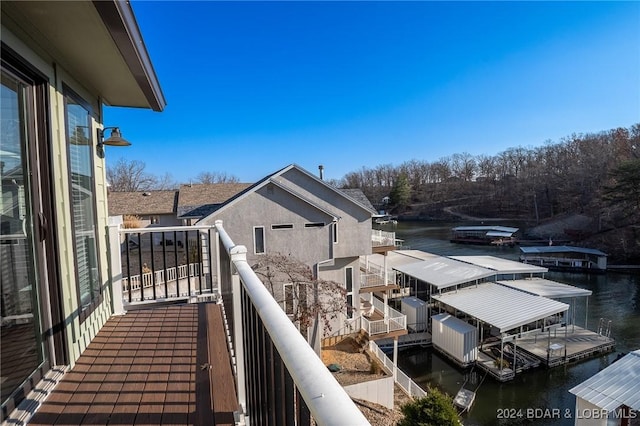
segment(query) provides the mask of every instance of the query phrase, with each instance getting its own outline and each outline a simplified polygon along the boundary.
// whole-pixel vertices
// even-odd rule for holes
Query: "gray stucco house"
[[[268,253],[278,253],[292,256],[311,267],[316,277],[337,282],[345,286],[347,293],[347,303],[356,306],[360,280],[359,257],[372,253],[371,218],[375,211],[370,204],[357,200],[341,190],[335,188],[299,166],[292,164],[262,179],[219,206],[210,214],[199,221],[198,225],[212,225],[218,220],[222,220],[225,227],[236,243],[247,247],[249,264],[256,263],[261,255]]]

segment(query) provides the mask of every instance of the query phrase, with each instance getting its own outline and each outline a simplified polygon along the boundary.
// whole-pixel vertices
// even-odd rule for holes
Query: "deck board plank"
[[[220,307],[212,303],[204,304],[166,306],[129,312],[125,315],[110,318],[78,360],[72,370],[68,372],[28,423],[34,425],[68,424],[85,425],[105,424],[114,425],[140,425],[159,424],[176,425],[199,424],[231,424],[227,419],[233,420],[233,412],[237,407],[237,397],[228,389],[235,389]],[[203,348],[206,362],[214,366],[201,385],[209,388],[210,396],[204,409],[196,394],[197,361]],[[205,313],[201,319],[198,311]]]

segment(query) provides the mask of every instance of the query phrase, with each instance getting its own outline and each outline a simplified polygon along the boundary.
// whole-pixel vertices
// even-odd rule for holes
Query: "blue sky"
[[[398,165],[412,159],[431,162],[456,153],[495,155],[513,146],[534,147],[576,133],[597,132],[640,122],[640,2],[285,2],[133,1],[133,8],[168,104],[163,113],[127,108],[105,108],[105,126],[117,125],[133,146],[126,148],[107,148],[107,165],[121,159],[144,161],[147,171],[159,176],[169,172],[176,181],[183,183],[203,172],[224,172],[250,183],[293,162],[313,172],[323,163],[327,179],[339,179],[349,172],[382,164]]]

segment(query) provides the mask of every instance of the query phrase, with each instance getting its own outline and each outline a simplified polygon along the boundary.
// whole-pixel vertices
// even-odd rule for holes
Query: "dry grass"
[[[348,337],[343,340],[331,346],[322,347],[322,360],[325,365],[338,364],[341,368],[340,372],[332,373],[339,383],[344,386],[385,377],[386,373],[381,367],[378,360],[367,351],[361,352],[359,346],[352,337]],[[373,426],[394,426],[403,416],[399,408],[411,399],[396,384],[394,394],[394,400],[395,406],[393,410],[377,404],[361,400],[353,400]]]
[[[142,225],[141,219],[139,216],[135,215],[124,215],[123,218],[123,228],[128,229],[140,228]]]

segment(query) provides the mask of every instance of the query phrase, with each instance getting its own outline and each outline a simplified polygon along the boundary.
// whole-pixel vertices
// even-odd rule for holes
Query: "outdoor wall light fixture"
[[[98,141],[97,145],[99,149],[103,149],[103,145],[112,146],[129,146],[132,144],[121,136],[120,131],[118,127],[106,127],[102,129],[98,128]],[[105,139],[104,138],[104,134],[107,129],[111,129],[111,136]]]

